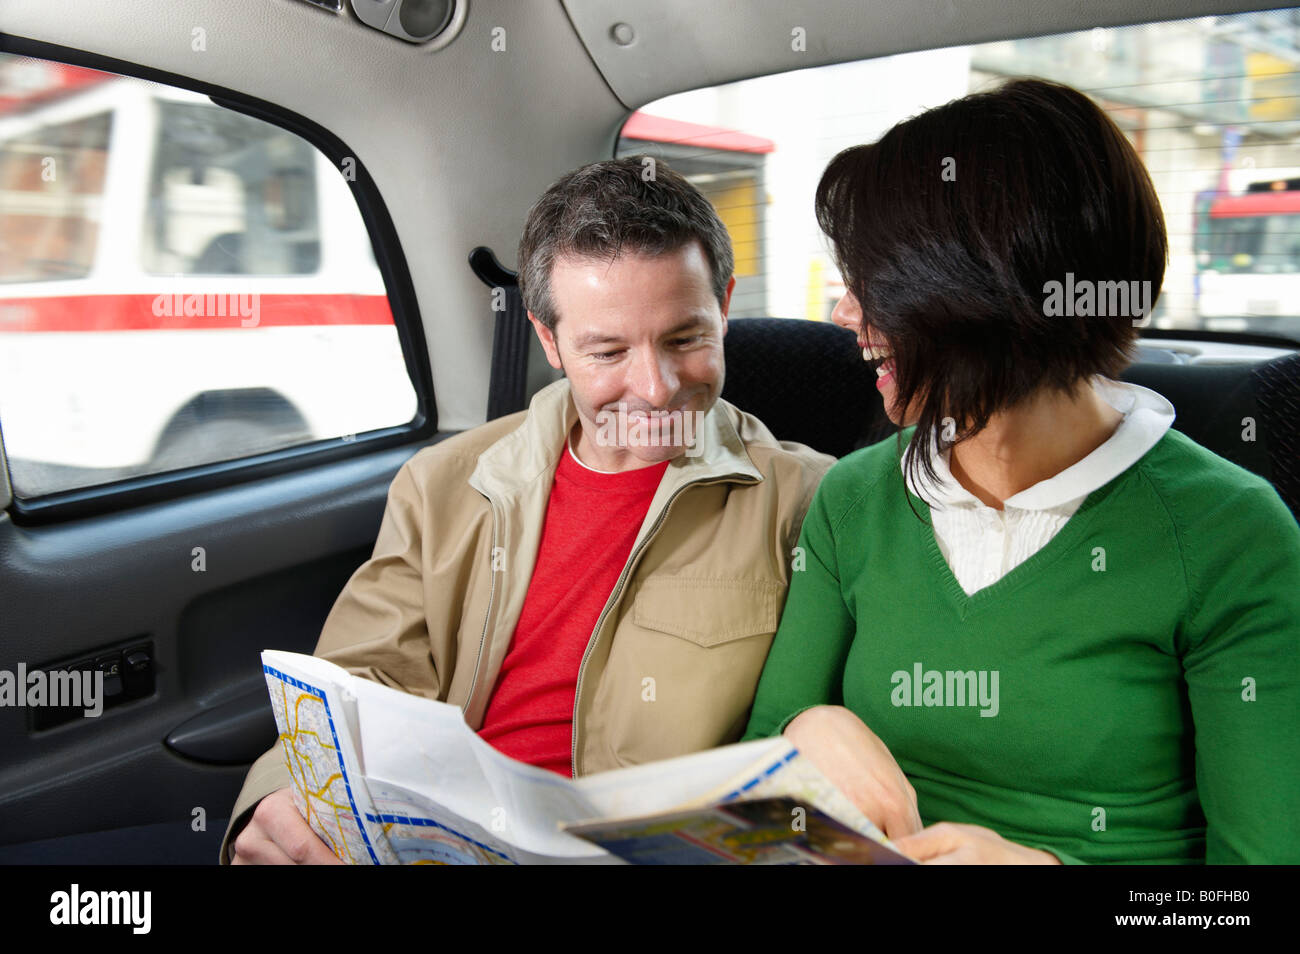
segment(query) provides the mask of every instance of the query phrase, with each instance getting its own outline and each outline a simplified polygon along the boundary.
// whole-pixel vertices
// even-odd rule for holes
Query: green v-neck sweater
[[[1050,851],[1066,863],[1298,863],[1300,857],[1300,529],[1270,484],[1170,430],[1134,466],[1091,494],[1048,545],[994,583],[967,597],[937,547],[926,503],[907,491],[894,438],[846,456],[824,477],[803,525],[783,617],[760,681],[746,739],[777,735],[798,712],[818,704],[846,705],[885,742],[915,789],[924,824],[946,821],[987,826],[1013,842]]]

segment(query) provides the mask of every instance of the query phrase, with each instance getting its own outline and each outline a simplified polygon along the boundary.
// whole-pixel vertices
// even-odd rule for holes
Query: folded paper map
[[[783,737],[759,740],[573,779],[507,757],[466,726],[460,708],[382,686],[314,656],[265,650],[262,661],[296,805],[313,829],[342,861],[358,864],[754,863],[912,863],[891,848],[883,834]]]

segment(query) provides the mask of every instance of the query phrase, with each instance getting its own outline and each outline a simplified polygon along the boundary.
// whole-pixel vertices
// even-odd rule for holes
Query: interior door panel
[[[32,725],[33,708],[0,706],[0,862],[211,863],[249,762],[274,742],[275,730],[257,657],[265,647],[311,653],[331,605],[351,574],[371,553],[392,477],[421,444],[413,444],[109,515],[27,528],[0,513],[0,670],[55,668],[129,648],[144,648],[154,679],[153,693],[41,731]]]

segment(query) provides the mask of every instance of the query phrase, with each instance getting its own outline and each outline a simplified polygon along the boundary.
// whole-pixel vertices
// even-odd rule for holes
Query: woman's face
[[[896,426],[904,426],[904,414],[895,408],[896,392],[894,374],[894,361],[890,350],[882,335],[863,322],[860,306],[852,291],[847,291],[833,309],[831,318],[834,323],[855,333],[865,361],[878,361],[883,358],[877,368],[876,387],[880,390],[887,415]]]

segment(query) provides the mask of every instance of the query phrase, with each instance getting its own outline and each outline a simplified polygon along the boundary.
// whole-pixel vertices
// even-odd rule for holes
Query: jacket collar
[[[539,479],[550,482],[565,447],[567,438],[578,418],[567,379],[560,379],[537,393],[531,401],[527,416],[519,427],[484,450],[469,480],[470,485],[490,498],[512,496],[536,484]],[[761,474],[750,458],[736,429],[737,409],[719,398],[705,416],[696,437],[699,453],[692,456],[680,455],[669,464],[651,507],[652,512],[681,487],[691,483],[731,478],[761,482]]]

